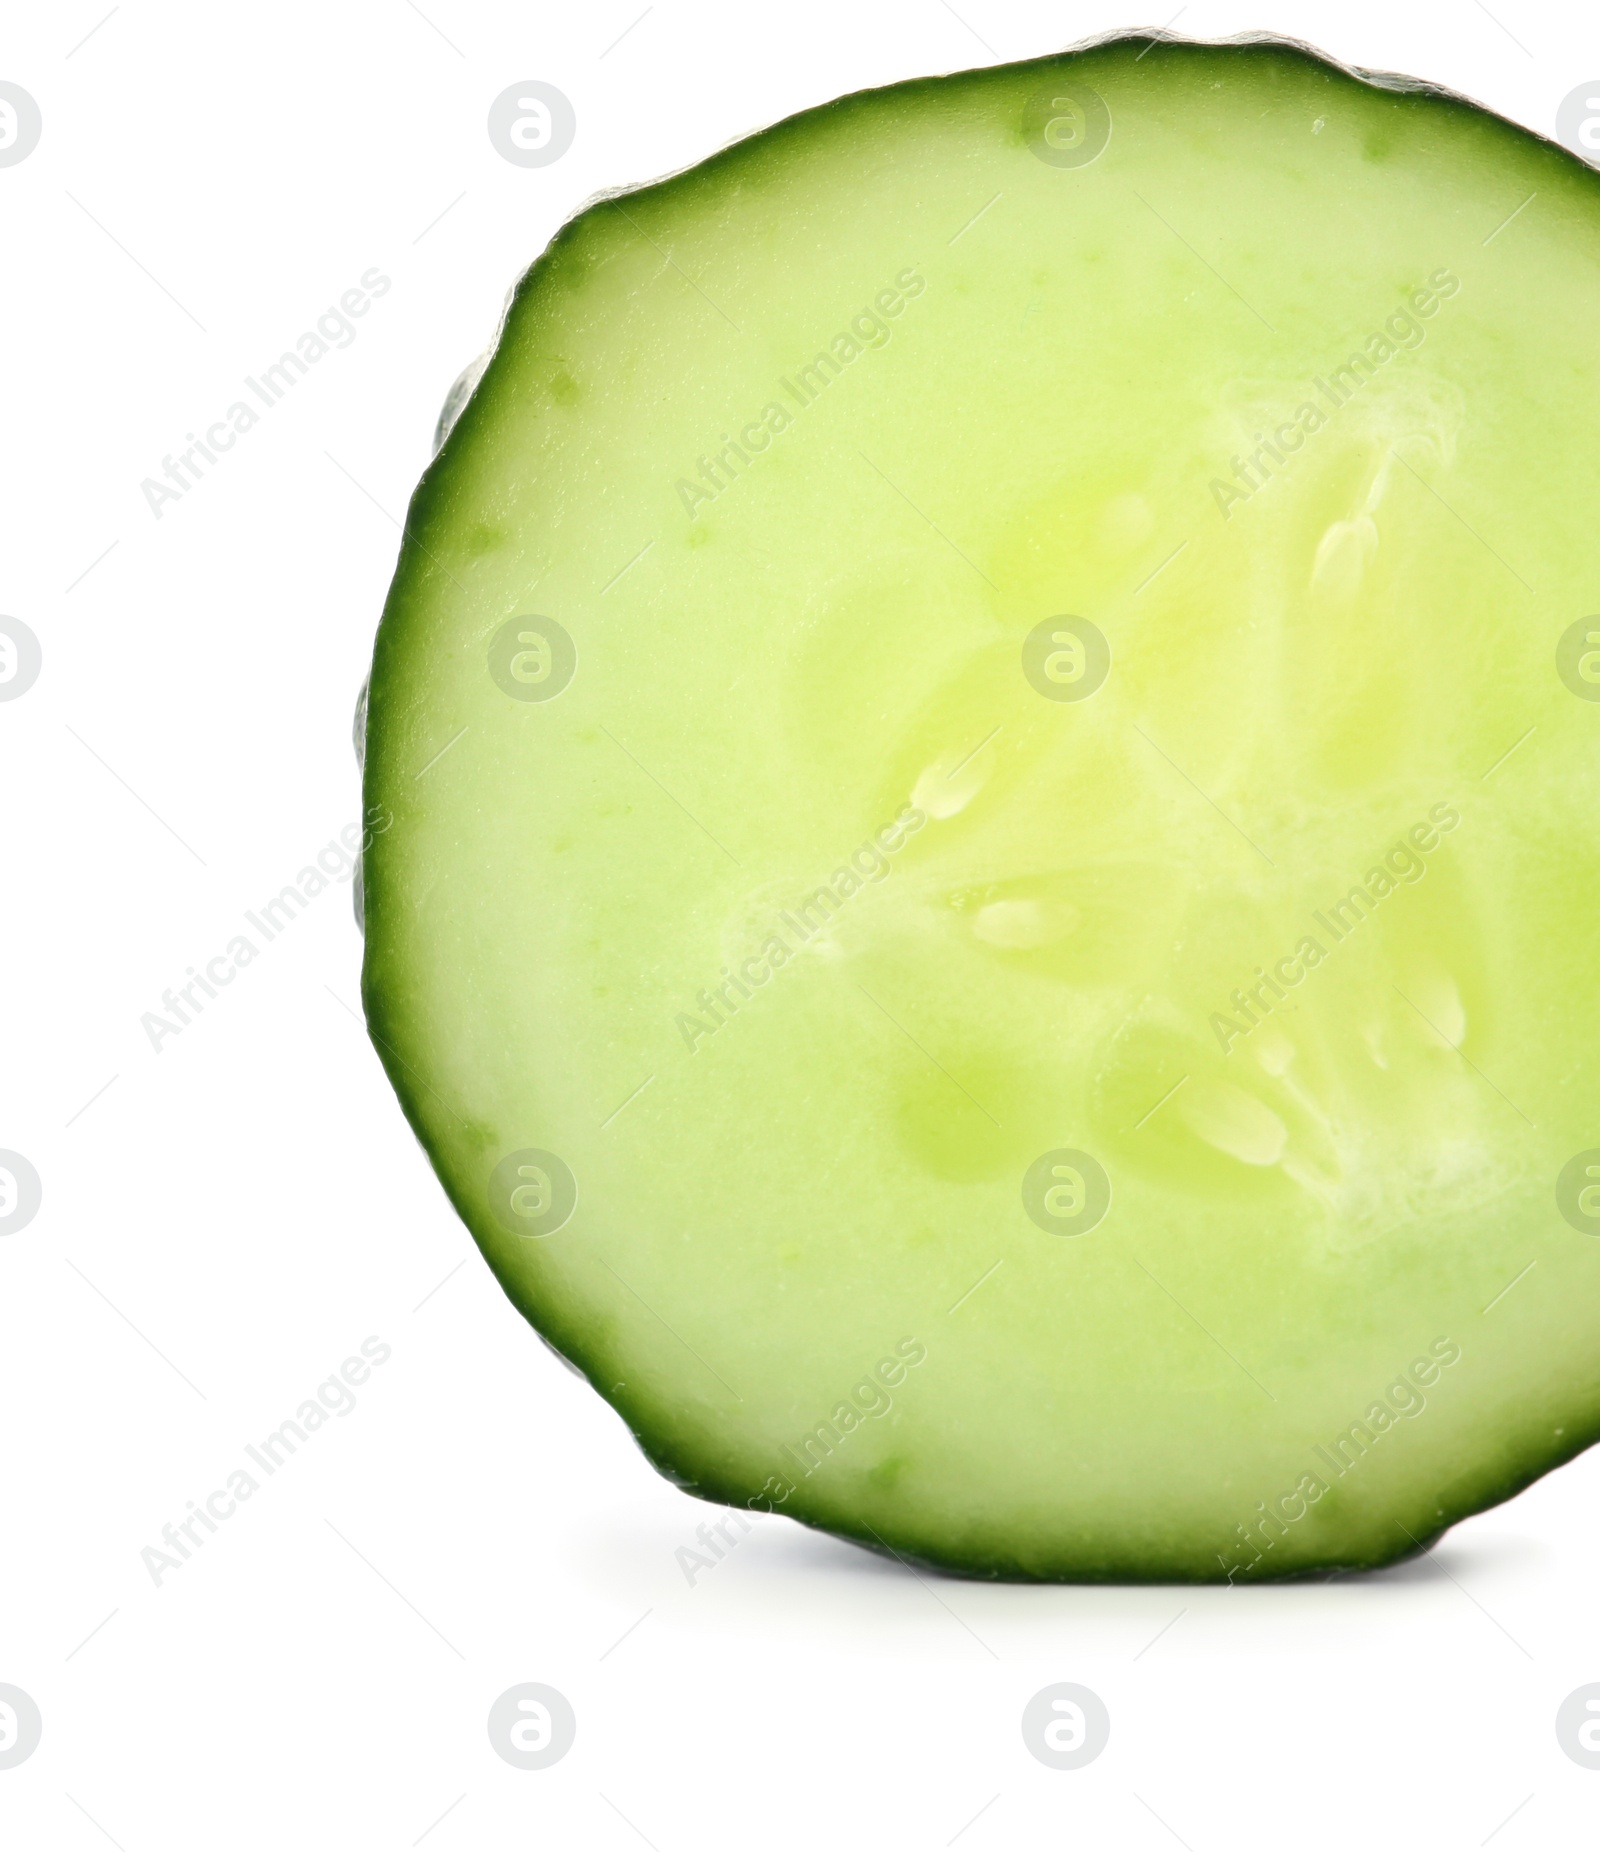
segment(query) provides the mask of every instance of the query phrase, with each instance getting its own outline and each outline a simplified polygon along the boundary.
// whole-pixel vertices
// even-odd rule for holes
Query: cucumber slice
[[[775,1511],[918,1562],[1000,1578],[1244,1580],[1393,1561],[1586,1447],[1600,1434],[1600,1016],[1594,979],[1600,598],[1594,555],[1600,176],[1569,154],[1453,95],[1344,69],[1283,40],[1201,44],[1133,36],[1037,62],[908,83],[808,111],[668,180],[588,206],[521,279],[487,367],[465,380],[415,498],[375,649],[366,725],[365,799],[393,819],[364,858],[365,1007],[388,1074],[448,1193],[516,1307],[619,1410],[658,1469],[702,1498]]]

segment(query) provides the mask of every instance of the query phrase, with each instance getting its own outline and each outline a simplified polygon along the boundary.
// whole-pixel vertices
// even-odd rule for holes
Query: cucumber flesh
[[[1600,1436],[1600,1103],[1597,618],[1592,433],[1600,423],[1600,174],[1460,97],[1348,71],[1283,40],[1209,45],[1137,37],[1038,62],[904,84],[816,109],[570,221],[520,282],[490,360],[447,410],[442,448],[417,490],[377,640],[366,713],[365,798],[392,819],[364,856],[365,1001],[377,1049],[442,1182],[515,1306],[621,1413],[658,1469],[701,1497],[775,1511],[919,1562],[1007,1579],[1246,1580],[1393,1561]]]

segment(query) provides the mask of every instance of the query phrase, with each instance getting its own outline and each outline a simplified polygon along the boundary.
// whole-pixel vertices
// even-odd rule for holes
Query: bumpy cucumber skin
[[[1127,1536],[1108,1549],[1038,1539],[1014,1549],[990,1537],[945,1538],[916,1523],[898,1527],[891,1512],[880,1529],[845,1512],[779,1500],[741,1471],[723,1472],[695,1440],[664,1428],[657,1406],[613,1378],[616,1365],[593,1333],[553,1315],[482,1227],[482,1206],[433,1147],[427,1084],[397,1053],[407,1014],[404,962],[385,956],[385,920],[406,910],[406,894],[385,882],[382,839],[367,852],[363,886],[367,939],[362,991],[372,1038],[404,1110],[459,1215],[474,1233],[508,1296],[540,1336],[613,1404],[658,1472],[697,1497],[739,1508],[773,1509],[905,1563],[971,1578],[1023,1582],[1218,1582],[1297,1578],[1380,1568],[1426,1551],[1452,1524],[1507,1499],[1600,1440],[1600,1400],[1539,1448],[1524,1437],[1516,1461],[1498,1459],[1466,1486],[1459,1480],[1426,1512],[1341,1542],[1323,1555],[1264,1557],[1240,1577],[1208,1545]],[[441,421],[439,452],[413,497],[395,583],[376,642],[366,722],[368,740],[379,743],[407,673],[387,613],[403,599],[409,574],[428,572],[430,561],[413,535],[449,503],[451,460],[470,438],[475,406],[472,387],[456,392]],[[1352,70],[1295,41],[1255,35],[1231,43],[1243,54],[1303,61],[1384,92],[1431,99],[1471,112],[1532,142],[1541,138],[1440,87],[1382,73]],[[1025,71],[1043,81],[1067,74],[1086,53],[1148,46],[1150,34],[1114,34],[1058,56],[963,77],[1003,80]],[[838,100],[763,133],[771,137],[840,111],[869,107],[881,96],[910,100],[954,79],[930,78]],[[519,282],[513,300],[540,289],[584,224],[582,214],[567,223]],[[364,778],[367,805],[385,801],[381,754],[367,755]],[[687,172],[700,179],[753,145],[742,143]],[[1212,55],[1219,47],[1163,37],[1175,51]],[[473,370],[481,380],[494,356],[493,347]],[[599,210],[619,195],[611,193],[584,210]],[[672,188],[676,176],[641,189]]]

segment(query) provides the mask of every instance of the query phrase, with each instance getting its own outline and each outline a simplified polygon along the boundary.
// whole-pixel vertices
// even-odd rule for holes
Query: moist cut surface
[[[619,1411],[659,1469],[701,1497],[785,1514],[922,1563],[1005,1578],[1239,1580],[1389,1562],[1587,1446],[1600,1430],[1600,1151],[1596,793],[1600,598],[1594,563],[1600,178],[1565,153],[1455,97],[1364,80],[1294,46],[1137,40],[854,96],[783,123],[672,179],[594,204],[565,226],[519,284],[493,355],[417,491],[377,641],[366,724],[366,797],[394,818],[365,854],[366,1006],[380,1055],[441,1180],[512,1301]]]

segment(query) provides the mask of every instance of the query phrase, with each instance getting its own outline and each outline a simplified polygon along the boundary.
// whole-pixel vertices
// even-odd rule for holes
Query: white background
[[[328,892],[159,1055],[139,1020],[360,811],[349,723],[410,495],[446,388],[493,331],[506,287],[586,195],[685,165],[741,133],[856,87],[1043,52],[1134,19],[1099,8],[922,0],[770,6],[686,0],[540,8],[475,0],[140,4],[14,8],[0,70],[40,102],[44,138],[26,162],[0,170],[4,409],[0,605],[42,638],[42,678],[1,712],[6,940],[0,1139],[38,1166],[45,1206],[0,1246],[0,1681],[29,1691],[45,1718],[40,1750],[0,1776],[0,1841],[19,1848],[580,1847],[1141,1847],[1588,1846],[1600,1782],[1557,1748],[1556,1705],[1600,1672],[1600,1458],[1582,1459],[1400,1570],[1325,1584],[1229,1589],[992,1587],[919,1576],[774,1518],[690,1587],[674,1555],[715,1512],[657,1479],[609,1409],[535,1341],[483,1267],[405,1126],[355,1016],[360,948],[346,883]],[[1346,59],[1441,80],[1548,134],[1560,99],[1600,71],[1596,16],[1541,1],[1407,5],[1281,0],[1273,13],[1196,2],[1177,27],[1200,37],[1270,26]],[[328,356],[184,498],[154,518],[139,487],[372,265],[393,280],[349,347]],[[373,1333],[393,1347],[349,1416],[331,1422],[158,1589],[140,1558]],[[1111,1710],[1111,1746],[1086,1770],[1053,1772],[1027,1755],[1017,1725],[1027,1698],[1058,1679],[1090,1685]],[[484,1723],[495,1696],[526,1679],[556,1685],[577,1710],[577,1746],[552,1769],[520,1772],[493,1755]],[[558,85],[578,112],[571,152],[538,171],[501,160],[484,132],[490,100],[527,78]]]

